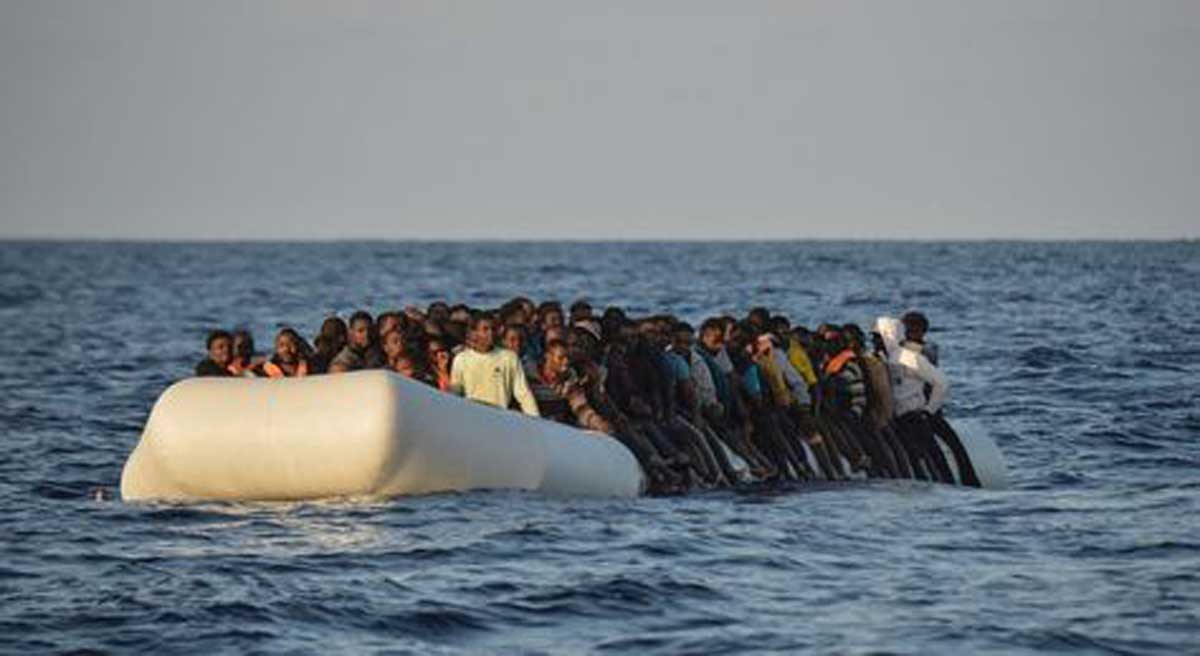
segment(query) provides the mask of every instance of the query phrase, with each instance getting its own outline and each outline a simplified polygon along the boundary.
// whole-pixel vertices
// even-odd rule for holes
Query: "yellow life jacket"
[[[803,346],[799,344],[798,340],[793,339],[789,339],[787,355],[789,361],[810,388],[817,383],[817,377],[808,355]]]

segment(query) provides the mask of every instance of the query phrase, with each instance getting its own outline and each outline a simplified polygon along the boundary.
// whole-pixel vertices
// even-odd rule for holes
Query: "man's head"
[[[567,346],[563,341],[555,339],[547,342],[544,352],[542,363],[542,369],[544,373],[548,374],[553,378],[557,378],[563,374],[568,370],[570,363]]]
[[[594,361],[599,353],[599,330],[593,325],[595,321],[582,321],[566,332],[565,342],[568,348],[568,354],[572,362]]]
[[[637,328],[638,334],[644,339],[647,344],[660,348],[665,346],[667,342],[666,338],[659,328],[658,322],[652,318],[648,318],[637,321]]]
[[[612,305],[607,306],[602,314],[601,318],[602,324],[604,321],[625,320],[628,318],[624,310],[618,306]]]
[[[791,331],[791,337],[798,344],[806,349],[812,344],[812,334],[804,325],[795,325]]]
[[[520,307],[524,316],[524,322],[527,328],[531,328],[537,321],[537,313],[536,306],[530,298],[522,296],[512,300]]]
[[[699,340],[703,348],[710,353],[716,353],[724,346],[725,340],[725,328],[724,324],[720,319],[710,318],[705,321],[701,326],[699,336]]]
[[[275,356],[278,361],[282,363],[291,365],[297,362],[300,352],[299,336],[292,328],[283,328],[277,334],[275,341]]]
[[[450,362],[452,358],[449,350],[445,343],[439,339],[430,339],[426,346],[426,359],[430,367],[436,370],[448,370]]]
[[[348,336],[348,344],[353,348],[359,350],[364,350],[370,347],[372,343],[374,323],[370,314],[361,310],[352,314],[349,321]]]
[[[906,313],[901,317],[901,321],[905,328],[905,336],[906,340],[917,342],[923,342],[926,333],[929,327],[929,322],[923,313],[916,311],[911,311]]]
[[[252,335],[249,331],[242,329],[234,331],[232,335],[232,350],[235,358],[243,362],[248,362],[253,356],[255,351],[255,347]]]
[[[591,319],[593,310],[590,304],[585,300],[581,299],[574,302],[570,307],[570,321],[573,325],[580,320]]]
[[[501,342],[504,347],[519,355],[522,352],[526,338],[526,332],[523,324],[515,323],[506,325],[503,332]]]
[[[232,343],[233,339],[231,334],[223,330],[215,330],[209,333],[206,342],[206,347],[210,358],[218,365],[222,367],[226,367],[232,362],[233,356]]]
[[[384,334],[381,340],[381,347],[386,357],[391,360],[404,353],[405,349],[405,341],[403,332],[398,330],[394,330]]]
[[[324,353],[335,354],[345,345],[347,337],[347,326],[341,318],[336,316],[330,316],[325,319],[315,340],[315,347]]]
[[[760,306],[751,309],[748,314],[746,320],[757,328],[760,332],[768,329],[770,317],[770,313],[768,309]]]
[[[564,318],[561,305],[555,301],[545,301],[537,307],[537,321],[538,325],[543,332],[553,327],[559,327],[564,325]]]
[[[377,331],[381,339],[389,332],[399,330],[403,325],[402,315],[398,312],[384,312],[377,317],[376,324]]]
[[[789,319],[783,315],[773,315],[769,321],[769,329],[779,337],[785,337],[790,333],[791,327]]]
[[[859,325],[854,323],[849,323],[842,326],[842,334],[845,336],[848,346],[856,352],[861,353],[865,343],[865,336],[863,331]]]
[[[435,301],[428,306],[426,313],[429,319],[441,323],[450,320],[450,307],[444,301]]]
[[[826,353],[831,356],[837,354],[846,349],[847,345],[847,340],[841,331],[834,328],[830,328],[825,331],[821,335]]]
[[[694,330],[691,325],[685,322],[678,322],[673,327],[671,331],[671,341],[672,349],[682,354],[690,352],[693,343],[694,335]]]
[[[611,341],[619,339],[622,325],[629,322],[624,312],[615,306],[609,306],[604,312],[599,322],[603,341]]]
[[[474,350],[484,353],[490,352],[494,348],[495,342],[495,321],[488,313],[475,313],[468,323],[469,335],[469,344]]]
[[[498,319],[500,325],[505,326],[513,324],[524,324],[527,319],[524,306],[519,299],[514,299],[501,306],[497,312]]]

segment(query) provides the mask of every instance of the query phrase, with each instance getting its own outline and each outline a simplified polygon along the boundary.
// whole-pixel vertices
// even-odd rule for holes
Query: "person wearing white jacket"
[[[943,452],[936,442],[929,418],[940,410],[946,398],[948,384],[944,375],[917,349],[900,345],[901,321],[888,317],[880,317],[875,324],[876,332],[881,336],[887,356],[887,363],[892,382],[893,403],[898,431],[910,456],[923,463],[928,479],[950,483],[956,482]],[[931,387],[926,396],[926,385]]]

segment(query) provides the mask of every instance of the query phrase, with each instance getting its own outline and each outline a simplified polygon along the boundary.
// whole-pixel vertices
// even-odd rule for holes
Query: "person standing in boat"
[[[952,451],[963,485],[979,487],[980,482],[960,437],[943,417],[943,407],[930,414],[929,423],[932,430]],[[901,344],[903,348],[920,352],[935,367],[939,366],[939,352],[938,345],[926,337],[930,322],[922,312],[910,311],[903,316],[901,320],[905,329],[905,339]],[[927,398],[932,394],[931,385],[926,385],[924,389]]]
[[[887,362],[892,381],[893,403],[897,429],[907,452],[914,458],[913,467],[922,462],[932,480],[950,483],[955,482],[943,452],[935,440],[930,417],[939,411],[946,398],[948,383],[941,371],[928,360],[916,346],[901,346],[899,335],[902,322],[892,318],[882,317],[876,321],[876,331],[880,336],[887,354]],[[931,388],[926,394],[926,385]]]
[[[214,330],[207,336],[206,345],[208,356],[195,366],[195,375],[201,377],[228,377],[233,375],[228,369],[233,358],[232,341],[232,335],[224,330]]]
[[[507,349],[495,347],[495,322],[491,316],[480,313],[472,316],[468,322],[469,332],[468,347],[455,356],[451,368],[450,390],[469,399],[506,409],[515,399],[525,415],[540,416],[536,401],[527,383],[524,372],[517,355]]]

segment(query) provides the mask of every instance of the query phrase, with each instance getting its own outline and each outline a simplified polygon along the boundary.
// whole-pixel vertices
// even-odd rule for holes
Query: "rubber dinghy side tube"
[[[643,492],[643,475],[633,454],[614,438],[464,400],[386,371],[377,370],[293,379],[187,379],[168,388],[155,403],[140,440],[123,469],[121,487],[123,499],[230,500],[293,500],[362,496],[375,497],[490,488],[534,490],[554,495],[635,496]]]
[[[972,420],[956,420],[958,427],[955,431],[974,471],[980,487],[988,489],[1006,489],[1009,484],[1006,464],[1001,451],[980,422]],[[964,478],[958,468],[956,459],[953,451],[941,436],[935,435],[936,442],[945,454],[949,465],[959,483],[965,485]]]

